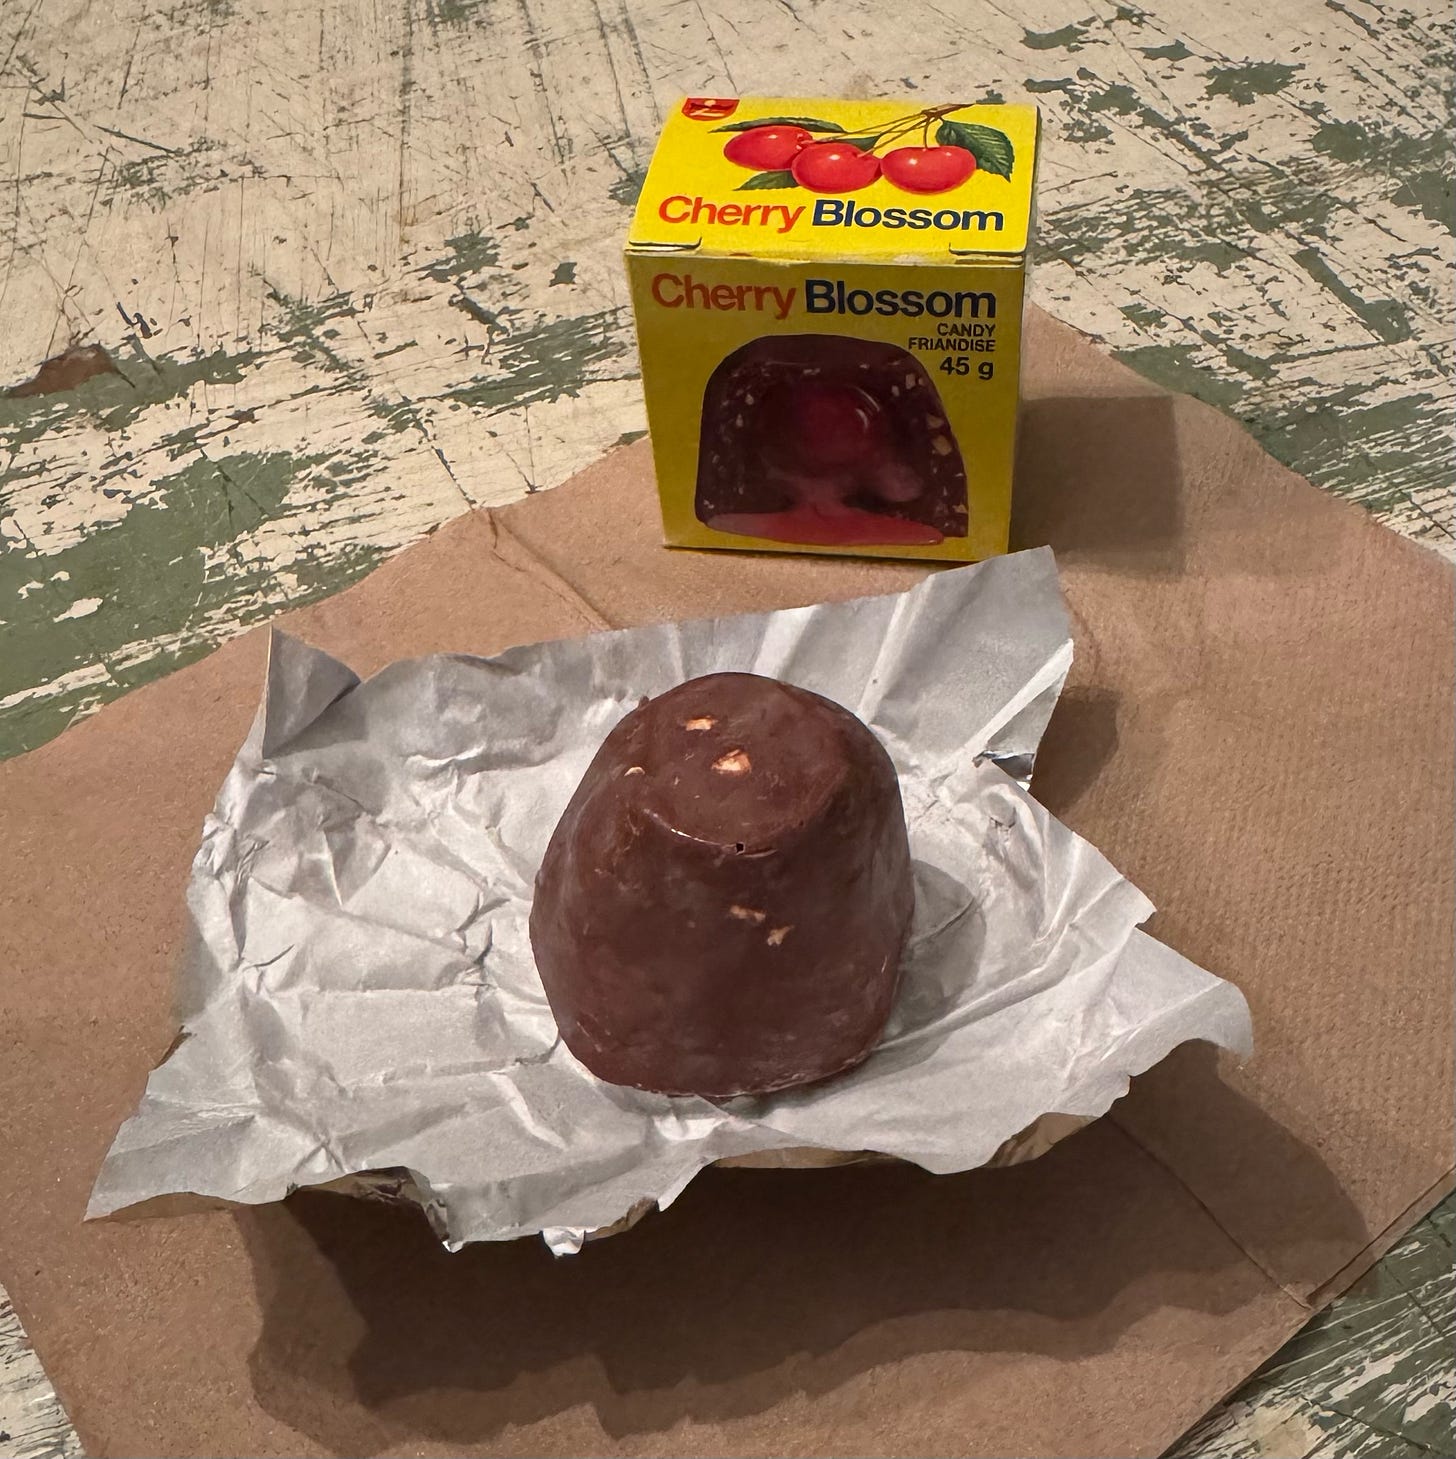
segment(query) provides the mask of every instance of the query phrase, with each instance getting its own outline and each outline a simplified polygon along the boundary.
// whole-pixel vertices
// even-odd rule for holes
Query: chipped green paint
[[[1449,224],[1456,210],[1456,189],[1449,168],[1444,171],[1432,169],[1418,171],[1406,177],[1392,195],[1392,201],[1398,205],[1415,209],[1432,222]]]
[[[1199,347],[1191,344],[1163,345],[1159,344],[1116,351],[1121,361],[1158,383],[1178,392],[1193,395],[1225,410],[1233,410],[1243,396],[1244,388],[1237,380],[1223,378],[1201,360]]]
[[[169,145],[173,139],[139,139],[135,141],[120,136],[113,140],[98,175],[110,196],[143,201],[154,210],[160,210],[171,200],[227,178],[220,142],[204,136],[193,139],[183,146]],[[133,151],[143,149],[138,156],[119,156],[124,151]]]
[[[1280,417],[1265,417],[1254,424],[1254,432],[1274,456],[1297,466],[1308,478],[1347,498],[1358,499],[1376,511],[1411,492],[1422,480],[1437,478],[1449,469],[1449,417],[1444,403],[1431,394],[1420,394],[1372,404],[1360,404],[1362,386],[1344,386],[1310,398]]]
[[[1380,135],[1360,123],[1340,121],[1326,121],[1312,135],[1311,144],[1314,149],[1345,162],[1366,162],[1376,160],[1382,148]]]
[[[1024,82],[1025,90],[1034,95],[1058,92],[1072,93],[1077,90],[1077,83],[1071,77],[1055,79],[1028,79]]]
[[[1138,301],[1121,307],[1120,312],[1133,323],[1143,328],[1150,328],[1161,323],[1167,318],[1163,311]]]
[[[619,307],[579,317],[547,319],[519,332],[498,338],[488,362],[492,373],[447,392],[443,398],[458,405],[488,412],[543,403],[578,394],[588,382],[610,379],[628,379],[636,377],[636,359],[624,358],[619,346],[623,309]]]
[[[645,167],[633,167],[623,171],[622,175],[608,188],[608,196],[615,202],[627,208],[634,208],[645,182],[646,172]]]
[[[442,283],[459,282],[466,278],[478,276],[493,268],[500,262],[500,242],[493,236],[476,231],[468,231],[444,240],[449,254],[424,266],[420,271],[425,277]]]
[[[27,543],[0,554],[0,617],[7,630],[7,652],[0,656],[0,700],[45,679],[99,664],[110,681],[22,701],[0,712],[0,756],[18,753],[53,737],[84,707],[151,680],[208,652],[231,630],[208,626],[209,617],[224,614],[234,623],[250,623],[335,590],[370,569],[379,553],[366,545],[299,559],[289,568],[299,587],[285,598],[273,560],[238,546],[247,535],[290,514],[289,492],[301,477],[322,478],[340,493],[371,468],[365,455],[325,458],[273,452],[198,459],[172,475],[160,477],[121,520],[96,528],[74,545],[52,553],[35,552]],[[139,660],[124,657],[136,643],[174,645]]]
[[[1388,344],[1411,338],[1412,330],[1407,310],[1400,302],[1390,299],[1364,300],[1342,280],[1330,264],[1315,248],[1305,248],[1293,252],[1292,259],[1317,282],[1337,298],[1364,323],[1371,333]]]
[[[1081,144],[1087,144],[1109,140],[1113,135],[1111,128],[1090,118],[1082,116],[1074,116],[1064,125],[1063,134],[1067,140]]]
[[[1178,189],[1139,189],[1093,208],[1066,209],[1055,217],[1055,226],[1043,229],[1041,252],[1074,265],[1114,244],[1123,256],[1150,263],[1207,263],[1222,273],[1247,256],[1248,222],[1226,193],[1213,192],[1195,196]]]
[[[1262,357],[1242,349],[1226,334],[1203,332],[1201,336],[1206,344],[1220,353],[1226,361],[1248,379],[1267,382],[1277,378],[1280,362]]]
[[[428,22],[433,29],[465,26],[475,23],[479,17],[479,12],[488,5],[489,0],[426,0],[425,10]]]
[[[251,584],[231,568],[208,583],[205,552],[231,544],[240,533],[256,527],[278,510],[299,463],[287,456],[273,455],[203,460],[154,483],[147,502],[134,505],[120,521],[94,530],[75,545],[55,553],[12,551],[0,556],[0,594],[14,647],[0,662],[0,699],[35,682],[42,667],[52,676],[99,662],[119,688],[132,687],[133,680],[110,665],[111,656],[134,641],[161,638],[185,628],[189,619],[205,612],[209,595],[218,607],[246,595]],[[22,725],[43,709],[43,704],[20,708]],[[100,606],[81,617],[75,609],[96,599]],[[11,740],[15,727],[7,726],[5,738]]]
[[[1112,112],[1122,116],[1129,116],[1139,114],[1146,110],[1135,92],[1127,84],[1115,83],[1106,86],[1102,91],[1089,95],[1084,102],[1088,110],[1094,112]]]
[[[450,298],[451,305],[467,315],[471,319],[493,331],[502,327],[502,316],[515,311],[504,309],[498,313],[488,309],[462,289]]]
[[[1251,62],[1246,64],[1214,68],[1207,73],[1207,96],[1227,96],[1239,105],[1250,105],[1260,96],[1276,94],[1290,83],[1302,68],[1302,66],[1271,62]]]
[[[1456,161],[1451,129],[1442,129],[1429,136],[1412,136],[1396,130],[1377,129],[1357,123],[1331,120],[1318,127],[1310,142],[1316,151],[1353,166],[1374,169],[1400,179],[1391,200],[1399,205],[1415,209],[1429,220],[1450,227],[1456,211],[1456,187],[1452,187]]]
[[[346,357],[332,342],[344,337],[332,322],[341,319],[357,319],[362,312],[348,293],[340,291],[312,301],[297,299],[275,288],[268,295],[275,308],[275,317],[265,326],[266,332],[292,353],[293,360],[306,367],[315,365],[359,390],[369,414],[382,421],[391,432],[401,433],[419,427],[419,412],[413,401],[399,393],[388,395],[376,388],[378,382],[365,364]]]
[[[1071,110],[1066,118],[1069,136],[1075,133],[1075,140],[1102,141],[1113,135],[1111,129],[1093,120],[1097,115],[1110,115],[1122,119],[1129,130],[1134,121],[1150,128],[1206,164],[1225,144],[1217,139],[1207,124],[1195,118],[1172,119],[1144,102],[1133,88],[1122,82],[1107,83],[1090,70],[1081,66],[1075,78],[1029,79],[1024,84],[1030,94],[1059,93],[1067,98],[1066,106],[1081,109]]]
[[[1332,221],[1347,216],[1350,194],[1370,190],[1370,178],[1377,178],[1394,205],[1414,206],[1450,226],[1452,143],[1445,133],[1419,137],[1328,121],[1315,131],[1315,154],[1288,159],[1276,170],[1233,154],[1219,157],[1219,182],[1202,188],[1139,188],[1101,202],[1096,210],[1043,208],[1043,248],[1074,263],[1089,249],[1100,249],[1114,241],[1140,261],[1164,250],[1172,260],[1212,263],[1221,273],[1248,256],[1262,235],[1329,236]],[[1224,153],[1236,138],[1199,134],[1145,106],[1131,88],[1121,84],[1104,85],[1084,67],[1076,76],[1031,83],[1030,90],[1060,94],[1071,113],[1062,130],[1067,140],[1088,140],[1085,128],[1103,114],[1155,128],[1200,157]],[[1382,322],[1381,329],[1400,329],[1398,320]]]
[[[1379,382],[1309,390],[1296,400],[1273,405],[1268,394],[1253,388],[1277,380],[1280,362],[1257,359],[1223,339],[1206,337],[1202,347],[1192,344],[1152,345],[1114,350],[1118,359],[1160,385],[1195,397],[1237,416],[1269,453],[1321,487],[1378,513],[1416,502],[1433,484],[1450,483],[1449,411],[1444,401],[1428,393],[1365,405],[1360,399]],[[1211,362],[1221,356],[1233,369]]]
[[[134,345],[131,354],[112,357],[117,372],[96,375],[67,391],[49,395],[0,399],[0,452],[10,453],[85,418],[108,433],[125,431],[149,407],[182,397],[200,384],[238,384],[260,358],[258,351],[218,351],[184,360],[149,356]]]
[[[332,373],[345,376],[360,377],[362,372],[339,355],[327,342],[326,331],[336,319],[355,316],[358,312],[352,297],[343,290],[311,301],[296,298],[276,288],[269,291],[269,298],[275,307],[274,317],[265,325],[268,334],[283,346],[292,350],[294,360],[302,366],[320,361]]]
[[[1080,49],[1087,32],[1087,26],[1075,23],[1071,23],[1053,31],[1040,33],[1029,30],[1023,30],[1022,44],[1027,48],[1035,50],[1062,50],[1075,51]]]
[[[1107,83],[1088,67],[1079,67],[1075,82],[1069,79],[1049,84],[1048,89],[1062,91],[1078,101],[1088,114],[1111,114],[1141,123],[1206,164],[1233,139],[1219,138],[1208,123],[1195,115],[1180,114],[1176,120],[1144,102],[1133,88],[1122,82]]]
[[[1180,39],[1161,46],[1136,48],[1149,59],[1178,62],[1191,58],[1194,54]]]

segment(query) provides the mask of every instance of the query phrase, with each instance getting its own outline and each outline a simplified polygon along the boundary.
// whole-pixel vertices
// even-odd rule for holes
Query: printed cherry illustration
[[[881,172],[891,184],[904,191],[927,194],[945,191],[966,181],[976,171],[977,163],[969,149],[952,145],[931,147],[905,147],[892,150],[881,159]]]
[[[797,153],[790,166],[794,179],[799,185],[816,192],[835,193],[854,191],[873,182],[880,173],[880,159],[848,143],[833,140],[812,142]]]
[[[794,476],[802,493],[810,478],[816,478],[815,489],[806,496],[820,501],[844,496],[856,485],[886,503],[902,504],[919,498],[924,487],[914,471],[894,457],[887,412],[873,395],[856,387],[837,383],[801,384],[771,403],[767,441],[771,466]]]
[[[729,161],[753,170],[780,170],[788,168],[797,154],[813,140],[812,134],[801,127],[785,125],[765,125],[740,132],[731,137],[724,147],[724,155]]]
[[[851,467],[859,467],[884,454],[889,445],[886,416],[879,402],[867,392],[850,385],[802,383],[783,391],[769,402],[767,448],[773,464],[813,474],[837,473]]]
[[[895,458],[887,412],[875,396],[853,384],[803,381],[775,391],[766,401],[766,428],[761,443],[765,471],[792,505],[777,511],[718,514],[708,524],[719,531],[803,545],[869,546],[876,545],[936,545],[945,539],[934,526],[850,504],[854,498],[873,497],[886,504],[903,504],[920,496],[923,486],[913,471]]]

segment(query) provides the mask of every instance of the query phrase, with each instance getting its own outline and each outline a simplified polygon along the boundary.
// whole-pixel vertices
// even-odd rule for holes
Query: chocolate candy
[[[966,469],[933,381],[913,356],[894,345],[827,335],[796,335],[760,339],[730,354],[712,375],[704,399],[695,503],[696,517],[715,530],[807,545],[933,545],[968,532]]]
[[[631,711],[605,739],[555,829],[537,879],[529,927],[538,970],[564,1041],[585,1066],[603,1080],[659,1092],[720,1098],[778,1090],[828,1077],[859,1063],[879,1038],[891,1009],[914,899],[908,842],[895,770],[880,742],[854,715],[820,696],[757,675],[726,673],[692,680]]]

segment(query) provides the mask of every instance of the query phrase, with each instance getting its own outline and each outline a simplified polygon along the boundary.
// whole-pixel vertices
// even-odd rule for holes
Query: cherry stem
[[[899,118],[878,129],[866,128],[832,135],[824,140],[846,139],[872,136],[879,137],[899,133],[917,124],[921,118],[917,115],[909,118]]]
[[[954,112],[965,109],[972,104],[958,103],[933,107],[895,119],[881,128],[876,135],[874,128],[865,128],[838,134],[838,139],[847,141],[857,137],[870,138],[872,147],[888,140],[895,140],[919,128],[925,145],[929,147],[929,131],[931,123],[940,120]]]
[[[884,130],[876,140],[880,142],[886,139],[897,140],[912,133],[922,125],[922,116],[918,114],[911,117],[902,119]]]

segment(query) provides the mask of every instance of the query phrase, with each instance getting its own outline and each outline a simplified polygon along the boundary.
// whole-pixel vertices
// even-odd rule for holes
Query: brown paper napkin
[[[1150,930],[1243,988],[1252,1003],[1260,1051],[1241,1072],[1189,1049],[1146,1076],[1113,1114],[1026,1167],[938,1179],[907,1168],[712,1172],[635,1232],[560,1264],[534,1242],[443,1252],[415,1214],[319,1193],[261,1210],[81,1225],[87,1192],[107,1142],[171,1037],[170,973],[182,927],[181,891],[201,820],[249,722],[262,669],[260,633],[127,698],[0,773],[0,1271],[91,1453],[1158,1454],[1448,1187],[1452,1162],[1452,579],[1448,566],[1294,477],[1215,411],[1153,390],[1063,326],[1032,316],[1018,486],[1017,545],[1053,544],[1075,618],[1078,661],[1038,762],[1038,795],[1110,856],[1162,909]],[[619,451],[557,491],[452,524],[338,597],[283,621],[364,672],[409,653],[478,652],[604,626],[850,596],[907,585],[923,570],[909,565],[671,553],[660,549],[646,449]]]

